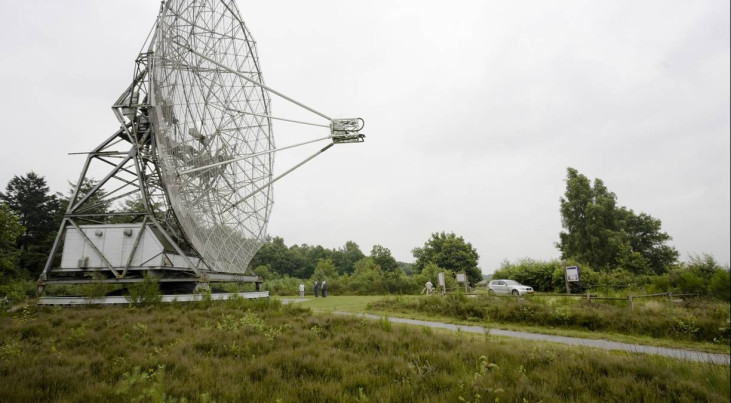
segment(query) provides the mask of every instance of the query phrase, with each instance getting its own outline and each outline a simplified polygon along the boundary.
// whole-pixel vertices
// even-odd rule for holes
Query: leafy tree
[[[413,263],[399,262],[397,262],[398,265],[401,271],[407,275],[411,275],[414,274]]]
[[[292,259],[296,262],[297,266],[293,273],[293,276],[304,279],[312,276],[320,259],[331,259],[331,251],[319,245],[313,246],[304,244],[300,245],[294,245],[289,249],[292,254]]]
[[[711,277],[708,289],[711,296],[718,299],[728,302],[731,302],[731,275],[728,266],[716,271],[712,277]]]
[[[34,276],[39,275],[43,268],[56,231],[59,224],[56,220],[59,202],[56,196],[51,194],[44,178],[39,176],[33,172],[29,172],[26,176],[14,176],[7,185],[5,193],[0,193],[0,200],[4,201],[10,209],[18,215],[21,225],[25,228],[25,232],[18,238],[16,243],[20,251],[19,266]]]
[[[620,248],[619,259],[619,264],[626,269],[636,273],[659,274],[666,271],[668,267],[677,261],[678,253],[674,248],[666,244],[672,239],[668,234],[661,231],[661,221],[643,213],[637,214],[623,207],[618,210],[620,231],[624,234],[624,242]],[[640,264],[631,265],[628,261],[628,257],[642,260]]]
[[[445,287],[449,290],[454,290],[459,286],[456,281],[454,272],[450,271],[452,270],[445,269],[432,262],[428,262],[421,271],[420,276],[424,281],[420,285],[423,287],[427,281],[431,281],[434,287],[437,288],[439,287],[438,278],[438,272],[445,272]]]
[[[283,237],[275,237],[265,244],[264,244],[253,258],[249,265],[252,269],[261,266],[269,266],[275,272],[281,275],[295,276],[301,266],[301,262],[297,261],[297,256],[291,252],[289,248],[284,243]],[[303,279],[308,277],[299,277]]]
[[[478,266],[479,255],[470,243],[466,242],[463,237],[457,237],[454,233],[446,234],[442,232],[432,234],[430,239],[426,242],[422,248],[413,248],[412,253],[416,259],[415,268],[417,273],[421,273],[425,266],[431,262],[442,268],[450,270],[455,273],[460,272],[464,272],[467,274],[468,282],[473,285],[482,280],[482,276],[481,271]]]
[[[142,197],[138,193],[122,200],[119,204],[119,211],[125,213],[145,213],[146,211]],[[109,218],[111,223],[126,223],[131,222],[134,218],[130,216],[117,216]],[[151,206],[153,212],[160,212],[163,208],[163,203],[160,201],[150,200]],[[106,196],[105,192],[103,195]]]
[[[387,272],[394,272],[399,270],[399,266],[397,262],[393,257],[389,249],[380,245],[374,245],[370,253],[370,256],[376,264],[380,266],[382,271]]]
[[[565,230],[560,233],[560,240],[557,246],[564,259],[572,258],[603,271],[609,271],[619,267],[637,274],[662,273],[677,260],[678,252],[665,243],[673,238],[661,231],[661,221],[643,213],[635,214],[633,210],[617,205],[616,195],[608,190],[601,179],[594,179],[593,187],[588,178],[572,168],[567,168],[567,174],[565,195],[560,199],[562,226]]]
[[[380,267],[371,257],[364,257],[356,262],[354,265],[354,271],[350,277],[352,290],[355,294],[384,293],[383,280],[383,274]]]
[[[256,267],[253,271],[255,274],[265,280],[271,280],[276,279],[281,277],[278,273],[274,271],[267,265],[263,265]]]
[[[16,262],[18,251],[16,247],[16,240],[26,231],[20,222],[19,218],[10,210],[6,203],[0,203],[0,280],[17,277]]]
[[[365,255],[354,241],[347,241],[344,246],[332,252],[332,259],[336,266],[339,274],[351,274],[354,270],[354,264],[365,257]]]
[[[317,264],[315,268],[314,272],[311,279],[320,282],[324,280],[325,281],[333,279],[337,276],[337,271],[335,265],[331,259],[320,259]]]

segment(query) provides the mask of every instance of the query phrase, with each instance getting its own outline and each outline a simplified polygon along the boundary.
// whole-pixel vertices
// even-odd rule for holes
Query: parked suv
[[[534,292],[533,288],[528,286],[523,285],[513,280],[491,280],[487,286],[489,294],[511,294],[515,296],[527,294],[533,294]]]

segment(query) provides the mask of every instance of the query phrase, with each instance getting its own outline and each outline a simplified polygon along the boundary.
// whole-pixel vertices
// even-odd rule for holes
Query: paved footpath
[[[688,350],[659,347],[601,340],[543,334],[487,328],[481,326],[457,325],[440,322],[426,321],[394,317],[386,317],[391,322],[457,331],[482,334],[488,333],[492,335],[509,337],[528,340],[545,341],[571,345],[599,348],[607,350],[614,350],[657,355],[692,361],[703,362],[725,365],[731,365],[731,356],[724,354],[719,354]],[[372,314],[333,311],[334,314],[356,316],[371,319],[380,319],[385,317]]]

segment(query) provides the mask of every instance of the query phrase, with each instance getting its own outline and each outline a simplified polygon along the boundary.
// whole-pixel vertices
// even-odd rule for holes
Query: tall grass
[[[0,317],[0,401],[188,401],[193,402],[266,401],[298,402],[305,401],[387,401],[402,402],[445,401],[634,401],[657,402],[688,401],[724,402],[729,396],[729,367],[685,362],[669,359],[523,342],[480,336],[445,334],[358,318],[314,315],[308,310],[267,300],[235,300],[127,308],[117,307],[97,307],[70,309],[33,308]]]
[[[418,312],[467,320],[488,321],[502,323],[514,323],[561,328],[611,332],[671,339],[721,343],[727,344],[731,336],[731,324],[729,318],[729,304],[698,299],[688,300],[684,306],[676,306],[666,300],[646,300],[636,303],[633,310],[624,302],[611,303],[548,297],[510,298],[481,295],[476,298],[467,298],[461,294],[444,296],[436,295],[425,298],[392,298],[370,303],[367,308],[384,311]]]

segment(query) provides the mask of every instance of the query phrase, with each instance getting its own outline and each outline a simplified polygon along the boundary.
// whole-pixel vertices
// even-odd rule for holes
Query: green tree
[[[0,281],[18,277],[19,274],[16,268],[16,262],[18,251],[16,244],[17,239],[26,231],[20,222],[19,218],[12,212],[5,202],[0,204]]]
[[[326,281],[334,279],[337,275],[337,270],[334,263],[331,259],[320,259],[315,267],[314,272],[311,279],[319,282]]]
[[[344,246],[332,252],[332,259],[336,266],[339,274],[349,274],[354,272],[354,264],[365,257],[365,255],[354,241],[347,241]]]
[[[710,295],[715,298],[728,302],[731,302],[731,277],[728,266],[719,269],[711,277],[708,289]]]
[[[274,271],[267,265],[263,265],[256,267],[253,271],[255,274],[265,280],[270,280],[277,279],[281,277],[278,273]]]
[[[261,266],[269,266],[272,270],[280,275],[286,275],[294,277],[298,277],[299,271],[303,265],[294,252],[284,244],[283,238],[279,237],[275,237],[263,245],[253,258],[249,265],[252,269]],[[310,276],[306,276],[301,278],[307,278]]]
[[[445,286],[447,290],[452,290],[457,289],[459,285],[457,283],[455,278],[455,274],[451,270],[445,269],[432,262],[428,262],[424,267],[421,272],[419,276],[424,281],[419,285],[425,286],[426,281],[431,281],[434,287],[439,288],[438,277],[438,272],[445,272]]]
[[[677,260],[678,254],[676,250],[665,243],[672,239],[668,234],[661,232],[661,221],[643,213],[637,215],[630,209],[617,205],[616,195],[608,190],[601,179],[594,179],[593,187],[588,178],[573,168],[567,168],[566,192],[560,200],[561,219],[564,230],[559,234],[560,240],[557,246],[564,259],[572,258],[603,271],[609,271],[619,267],[637,274],[662,273]]]
[[[59,224],[56,219],[59,206],[59,202],[56,196],[51,194],[44,178],[39,176],[33,172],[29,172],[26,176],[14,176],[8,184],[4,193],[0,193],[0,200],[4,201],[10,209],[16,213],[25,232],[17,238],[16,245],[20,249],[19,260],[19,266],[33,276],[39,275],[43,268]]]
[[[294,277],[303,278],[310,278],[313,274],[319,261],[323,259],[331,259],[331,251],[319,245],[313,246],[306,244],[294,245],[290,247],[291,257],[297,266],[293,274]]]
[[[75,212],[86,214],[95,214],[101,216],[108,214],[111,210],[112,201],[108,200],[106,192],[102,187],[88,198],[86,202]],[[56,194],[60,204],[59,210],[62,214],[66,212],[68,205],[76,190],[76,184],[70,181],[68,183],[69,188],[66,196]],[[90,192],[99,182],[92,178],[84,178],[75,199],[77,203]],[[109,219],[107,217],[103,217],[103,220],[98,217],[94,217],[96,222]]]
[[[141,195],[136,194],[122,200],[119,204],[119,212],[126,213],[139,213],[143,214],[147,212]],[[121,215],[109,218],[111,223],[128,223],[133,221],[138,216],[132,215]],[[162,202],[158,201],[150,200],[151,206],[153,213],[161,213],[164,206]],[[105,193],[103,197],[107,197]]]
[[[399,270],[399,266],[397,262],[393,257],[389,249],[380,245],[374,245],[371,250],[370,256],[376,264],[380,266],[383,272],[394,272]]]
[[[429,262],[433,263],[442,268],[450,270],[455,273],[464,272],[467,274],[468,282],[473,286],[482,280],[482,273],[478,266],[479,256],[477,252],[470,243],[465,241],[463,237],[457,236],[453,233],[446,234],[442,232],[440,233],[433,233],[428,241],[427,240],[422,248],[413,248],[412,253],[416,259],[415,268],[417,273],[420,273]]]

